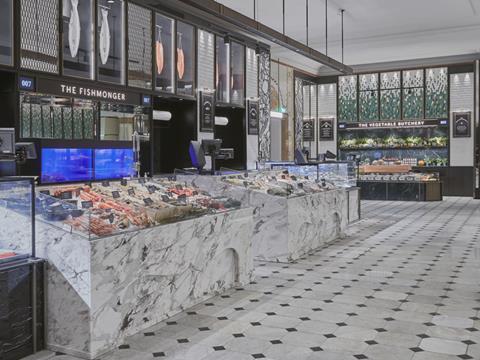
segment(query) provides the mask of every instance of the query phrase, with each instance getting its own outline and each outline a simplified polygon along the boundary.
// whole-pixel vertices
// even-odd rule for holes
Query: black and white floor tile
[[[347,236],[292,264],[272,263],[257,263],[255,282],[243,288],[235,289],[211,299],[127,340],[115,353],[107,356],[104,360],[143,360],[150,359],[201,360],[296,359],[347,360],[351,359],[406,360],[480,359],[480,201],[463,198],[447,198],[442,203],[362,202],[362,220],[351,226]],[[69,356],[58,354],[54,360],[73,360]]]

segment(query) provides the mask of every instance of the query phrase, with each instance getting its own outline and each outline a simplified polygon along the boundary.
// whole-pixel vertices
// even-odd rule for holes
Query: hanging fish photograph
[[[79,17],[78,8],[78,4],[79,0],[70,0],[71,4],[69,27],[68,36],[70,53],[72,58],[76,58],[78,53],[80,41],[81,31],[80,21]]]
[[[101,19],[100,42],[100,56],[102,64],[105,65],[109,59],[110,51],[110,42],[111,38],[109,25],[108,20],[108,9],[102,7],[101,9],[102,21]]]

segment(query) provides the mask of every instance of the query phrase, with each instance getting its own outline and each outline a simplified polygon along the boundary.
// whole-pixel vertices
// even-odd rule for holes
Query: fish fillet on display
[[[182,43],[182,37],[183,36],[179,35],[179,43],[177,49],[177,65],[178,77],[180,80],[184,78],[183,77],[185,72],[185,57],[183,48]]]
[[[156,56],[157,72],[159,76],[163,71],[164,65],[164,49],[162,41],[162,32],[161,28],[159,28],[158,39],[157,37],[156,46]]]
[[[78,8],[78,0],[71,0],[71,7],[69,27],[69,32],[68,36],[69,40],[69,45],[71,57],[74,58],[77,56],[79,47],[81,31],[80,21],[79,17]]]
[[[100,33],[100,56],[102,64],[105,65],[108,61],[110,50],[110,39],[111,39],[109,26],[108,21],[108,10],[103,8],[101,9],[102,19],[102,23]]]

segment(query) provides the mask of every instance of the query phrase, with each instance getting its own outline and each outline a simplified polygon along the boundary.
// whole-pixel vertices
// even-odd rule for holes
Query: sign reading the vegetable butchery
[[[423,119],[421,120],[413,120],[391,121],[379,121],[375,122],[355,123],[338,123],[339,130],[359,129],[388,128],[398,128],[421,127],[444,126],[448,126],[448,119]]]

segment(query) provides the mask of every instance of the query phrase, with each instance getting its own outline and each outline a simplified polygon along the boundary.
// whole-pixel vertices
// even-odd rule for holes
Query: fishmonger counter
[[[226,198],[213,198],[206,193],[170,179],[141,179],[127,181],[43,187],[37,195],[37,253],[48,260],[48,348],[88,359],[94,359],[118,347],[125,337],[139,332],[217,293],[237,285],[246,284],[253,280],[253,262],[251,254],[251,236],[253,229],[252,211],[241,207],[238,201]],[[15,239],[15,229],[21,227],[20,223],[8,224],[12,234],[10,248],[23,246],[20,239]]]

